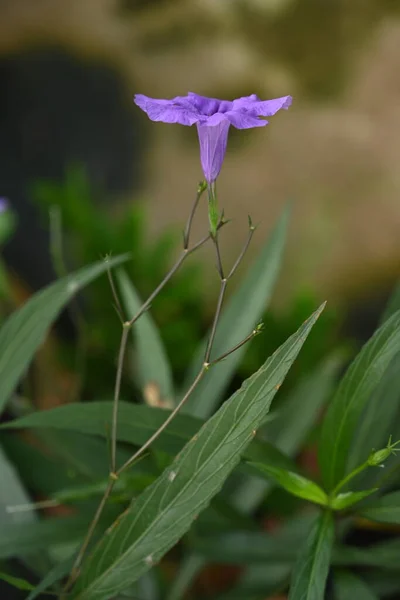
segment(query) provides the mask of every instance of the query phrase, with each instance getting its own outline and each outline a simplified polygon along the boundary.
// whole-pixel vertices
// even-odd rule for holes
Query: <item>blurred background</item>
[[[292,204],[292,218],[285,260],[271,308],[264,316],[267,333],[252,342],[229,391],[233,391],[325,298],[329,307],[290,374],[284,393],[339,348],[351,354],[374,330],[380,313],[400,274],[400,0],[34,0],[0,0],[0,196],[9,199],[8,222],[0,222],[0,240],[7,276],[0,270],[0,316],[2,320],[34,291],[67,273],[108,254],[133,253],[126,268],[141,296],[146,297],[161,280],[180,248],[182,231],[201,175],[196,128],[152,123],[132,102],[135,92],[163,99],[192,92],[227,99],[255,93],[263,99],[292,94],[293,107],[274,116],[266,128],[240,131],[231,128],[227,154],[219,180],[219,196],[230,223],[222,233],[222,246],[226,263],[233,261],[246,238],[248,213],[259,226],[246,259],[231,287],[233,291],[289,200]],[[111,399],[120,330],[107,279],[103,277],[59,320],[57,333],[39,353],[22,394],[42,409],[73,399]],[[211,247],[194,256],[152,306],[178,384],[183,381],[188,362],[209,326],[219,288]],[[122,398],[133,401],[149,400],[131,375],[124,378]],[[202,236],[207,224],[205,206],[194,224],[194,237]],[[316,462],[305,448],[300,458],[312,472]],[[24,463],[9,444],[8,455],[23,471]],[[33,483],[33,492],[43,494],[38,483]]]
[[[328,299],[332,309],[342,316],[346,334],[362,340],[369,335],[400,271],[400,181],[398,163],[400,152],[400,3],[395,0],[198,0],[72,0],[66,3],[61,0],[3,0],[0,4],[0,194],[8,199],[17,224],[3,251],[18,300],[53,280],[57,274],[50,246],[49,211],[59,206],[57,218],[63,228],[66,269],[76,268],[109,252],[133,251],[132,277],[142,296],[151,291],[179,248],[180,234],[201,173],[196,129],[152,123],[131,101],[137,91],[157,98],[184,95],[190,90],[224,99],[256,93],[263,99],[289,94],[295,98],[291,109],[274,116],[266,129],[239,131],[231,128],[227,155],[219,181],[219,194],[227,215],[232,221],[222,238],[226,261],[233,260],[246,234],[247,213],[261,225],[246,259],[249,265],[288,200],[293,202],[291,229],[284,267],[273,303],[277,315],[292,310],[297,301]],[[196,344],[213,309],[218,283],[204,285],[209,273],[215,273],[211,251],[197,255],[197,264],[186,270],[155,312],[178,368],[185,358],[180,351],[183,340]],[[71,318],[64,316],[59,323],[64,338],[75,334]],[[205,210],[193,228],[197,237],[205,230]],[[104,287],[98,303],[108,310],[109,292]]]

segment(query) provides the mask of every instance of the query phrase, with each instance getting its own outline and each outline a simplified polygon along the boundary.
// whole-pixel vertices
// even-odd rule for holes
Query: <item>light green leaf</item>
[[[52,568],[40,582],[32,591],[26,599],[27,600],[34,600],[41,594],[51,587],[56,583],[65,577],[71,570],[73,566],[75,555],[63,561]]]
[[[364,517],[373,521],[388,523],[400,524],[400,490],[386,495],[367,507],[363,508],[359,514]]]
[[[72,431],[105,437],[110,427],[113,402],[92,402],[65,405],[49,410],[36,412],[16,420],[3,424],[0,428],[6,429],[41,428]],[[119,419],[116,440],[142,446],[163,423],[171,411],[151,407],[144,405],[137,405],[119,402]],[[154,442],[153,447],[169,454],[176,455],[183,447],[198,431],[204,423],[204,420],[186,415],[179,414]],[[269,443],[255,438],[247,450],[244,456],[251,460],[262,461],[273,466],[279,466],[289,469],[295,468],[292,461]],[[100,464],[103,470],[106,464],[103,456],[106,452],[105,446],[95,453],[102,458]],[[90,447],[84,449],[85,455],[93,457],[89,442],[99,442],[88,439],[81,442]],[[102,473],[103,477],[107,475],[106,471]],[[69,452],[69,458],[73,458]]]
[[[334,523],[332,515],[329,511],[325,511],[320,516],[313,529],[309,535],[306,542],[305,548],[301,549],[293,573],[289,596],[288,600],[323,600],[325,597],[325,588],[330,564],[332,549],[334,541]]]
[[[220,356],[238,343],[250,333],[268,306],[279,271],[283,253],[290,210],[286,209],[257,259],[243,280],[240,286],[223,311],[218,326],[213,349],[213,357]],[[243,346],[219,364],[218,368],[212,369],[208,377],[203,379],[192,395],[183,411],[199,417],[207,418],[218,405],[232,378],[247,347]],[[203,361],[206,344],[206,339],[202,344],[194,362],[188,372],[184,386],[185,392],[198,372]]]
[[[319,448],[319,459],[323,480],[326,488],[331,491],[339,481],[343,478],[347,471],[346,465],[353,436],[361,414],[371,395],[376,389],[388,366],[394,357],[400,350],[400,310],[381,326],[361,351],[351,365],[342,380],[325,417],[321,434]]]
[[[370,495],[376,492],[379,488],[372,488],[372,489],[354,492],[348,491],[350,492],[340,493],[332,500],[331,505],[332,510],[342,510],[350,507],[359,502]]]
[[[262,475],[272,479],[292,495],[299,497],[324,506],[328,504],[328,497],[324,491],[314,482],[296,473],[258,463],[248,463]]]
[[[345,571],[335,573],[334,584],[334,596],[335,600],[380,600],[363,580],[352,573]]]
[[[121,256],[107,261],[102,261],[55,282],[37,293],[9,317],[0,330],[0,412],[1,412],[30,363],[34,355],[44,340],[48,330],[61,311],[78,291],[109,268],[121,263],[127,257]]]
[[[135,359],[136,364],[135,375],[139,382],[142,390],[149,384],[156,384],[163,400],[174,400],[174,391],[172,374],[171,369],[165,349],[158,330],[147,310],[138,320],[131,329],[134,336],[136,355]],[[117,273],[117,279],[129,320],[138,312],[143,304],[130,280],[123,269],[119,269]]]
[[[21,590],[28,590],[28,591],[32,590],[36,587],[24,579],[15,577],[7,574],[3,572],[0,572],[0,579]]]
[[[96,547],[84,566],[72,596],[81,600],[105,600],[136,580],[162,557],[182,536],[190,527],[197,515],[206,508],[213,496],[217,494],[226,479],[240,460],[240,455],[254,436],[255,431],[264,421],[277,388],[282,382],[323,308],[323,306],[308,319],[220,409],[185,447],[163,474],[137,498],[110,531]]]

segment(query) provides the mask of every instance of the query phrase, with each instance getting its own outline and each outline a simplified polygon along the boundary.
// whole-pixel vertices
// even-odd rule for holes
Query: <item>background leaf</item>
[[[335,573],[334,581],[334,596],[335,600],[379,600],[379,599],[363,580],[352,573],[345,571]]]
[[[0,579],[5,581],[14,587],[15,587],[21,590],[28,590],[30,591],[36,587],[27,581],[21,578],[15,577],[6,573],[2,572],[0,572]]]
[[[7,429],[40,428],[60,430],[66,430],[105,437],[109,431],[113,402],[92,402],[90,403],[78,403],[61,406],[50,410],[36,412],[16,420],[3,424],[2,428]],[[167,418],[170,411],[147,406],[130,404],[120,401],[119,406],[119,418],[117,434],[117,440],[139,446],[145,443]],[[199,430],[204,423],[202,419],[179,413],[154,443],[152,447],[172,455],[177,454],[183,447]],[[251,460],[263,461],[267,464],[294,470],[295,466],[290,459],[269,443],[255,438],[245,452],[245,457]],[[106,446],[98,447],[99,441],[90,439],[77,439],[73,444],[83,444],[82,453],[88,461],[91,457],[98,460],[99,473],[96,467],[97,478],[107,476],[106,467]],[[69,448],[69,454],[71,458],[71,449],[75,452],[74,448]]]
[[[290,210],[286,209],[274,229],[266,244],[253,265],[248,271],[240,286],[223,311],[218,326],[213,349],[213,357],[221,355],[243,339],[250,333],[265,310],[270,299],[278,275],[283,253]],[[184,408],[184,412],[203,418],[208,417],[218,405],[233,376],[246,348],[245,345],[219,364],[218,369],[212,369],[208,377],[202,380]],[[205,350],[207,337],[200,349],[187,375],[183,389],[186,391],[201,367]]]
[[[319,444],[319,459],[322,477],[326,488],[330,491],[341,480],[346,473],[346,465],[353,435],[362,412],[371,395],[376,389],[383,375],[391,361],[400,350],[400,310],[383,324],[369,341],[362,349],[347,371],[330,405],[324,421]]]
[[[0,330],[0,413],[24,374],[34,355],[42,343],[50,326],[55,320],[60,312],[78,291],[110,267],[117,265],[128,257],[121,256],[107,261],[102,261],[59,280],[34,295],[19,309],[10,316]]]
[[[400,491],[396,491],[382,497],[373,503],[362,509],[360,515],[370,520],[379,522],[400,524]]]
[[[147,310],[138,320],[131,329],[134,337],[136,355],[135,358],[135,376],[138,380],[142,390],[149,384],[155,384],[158,386],[162,399],[174,401],[174,390],[172,374],[167,355],[158,330]],[[129,319],[131,319],[139,310],[143,304],[138,295],[131,281],[123,269],[119,269],[117,273],[117,279],[122,295],[124,305]]]
[[[320,516],[309,536],[304,549],[300,550],[299,557],[294,569],[288,600],[323,600],[325,596],[325,587],[329,569],[332,550],[334,539],[334,523],[332,515],[329,511],[325,511]]]
[[[157,480],[133,503],[96,548],[83,567],[81,575],[73,592],[73,597],[88,600],[99,600],[108,598],[136,580],[163,556],[180,538],[187,531],[198,514],[206,507],[240,459],[240,454],[250,442],[256,430],[264,420],[276,391],[291,366],[323,307],[321,307],[266,362],[221,408],[202,428]]]

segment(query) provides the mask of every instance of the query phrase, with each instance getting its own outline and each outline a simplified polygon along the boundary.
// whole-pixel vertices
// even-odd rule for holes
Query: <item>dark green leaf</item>
[[[120,263],[127,257],[118,257],[107,261],[102,261],[59,280],[37,293],[10,316],[0,330],[0,413],[15,389],[30,363],[34,355],[44,340],[48,330],[61,311],[78,291],[109,268]]]
[[[278,275],[283,254],[289,215],[290,210],[286,209],[257,259],[246,275],[238,289],[223,312],[219,322],[213,348],[213,356],[217,357],[236,345],[250,333],[267,307]],[[218,405],[224,394],[246,349],[245,345],[223,361],[216,369],[212,369],[207,378],[203,379],[189,400],[184,411],[199,417],[207,418]],[[206,344],[206,339],[201,346],[194,362],[188,372],[184,387],[185,392],[190,385],[200,368],[203,361]]]
[[[41,428],[71,431],[94,435],[106,436],[110,428],[113,402],[92,402],[71,404],[44,411],[36,412],[11,422],[5,423],[2,427],[7,429],[16,428]],[[171,412],[165,410],[142,405],[137,405],[120,402],[119,407],[119,418],[117,436],[118,441],[142,446],[157,430]],[[188,440],[195,435],[204,423],[203,420],[187,415],[178,415],[154,443],[153,447],[173,455],[177,454]],[[280,466],[290,469],[294,467],[293,462],[269,443],[259,439],[255,439],[245,452],[245,457],[251,460],[262,461],[273,466]],[[106,446],[98,448],[99,440],[83,439],[82,443],[74,443],[78,448],[84,444],[82,450],[83,456],[100,458],[99,466],[102,474],[97,473],[96,477],[106,476]],[[94,453],[89,451],[90,447],[89,441],[94,443],[97,449]],[[68,454],[70,459],[73,453],[71,448]],[[62,446],[55,450],[61,452]],[[81,470],[81,461],[77,466]]]
[[[260,474],[268,478],[272,478],[277,483],[287,491],[293,495],[321,505],[327,505],[328,501],[328,497],[324,491],[314,482],[296,473],[258,463],[249,463],[253,468],[260,472]]]
[[[90,517],[80,517],[56,518],[46,519],[29,523],[16,523],[2,528],[0,538],[0,559],[9,558],[15,556],[28,555],[39,550],[47,549],[52,545],[57,545],[65,543],[78,543],[87,530],[90,522]],[[110,520],[116,513],[115,509],[109,509],[105,514],[102,522],[103,526],[110,524]]]
[[[388,523],[400,524],[400,490],[386,495],[367,507],[362,509],[360,513],[362,516],[373,521]]]
[[[392,360],[376,390],[368,401],[352,442],[347,466],[350,471],[363,462],[371,453],[373,449],[385,447],[390,435],[395,433],[393,427],[400,409],[400,352]],[[368,470],[358,480],[360,486],[372,485],[375,479],[381,475],[377,470]]]
[[[390,570],[394,569],[398,571],[400,551],[400,540],[397,538],[371,545],[366,548],[362,548],[347,546],[339,546],[335,548],[333,555],[333,564],[343,566],[350,566],[350,565],[381,568]]]
[[[217,494],[226,479],[240,460],[240,455],[254,436],[256,430],[264,421],[277,388],[282,382],[323,308],[321,307],[266,362],[221,408],[201,429],[199,433],[190,441],[156,482],[147,488],[123,515],[111,530],[106,538],[99,543],[84,567],[72,597],[87,600],[99,600],[108,598],[135,581],[163,556],[182,536],[190,527],[197,515],[206,508],[213,496]]]
[[[73,566],[75,555],[65,560],[58,564],[50,570],[47,574],[33,590],[25,600],[34,600],[41,594],[51,587],[56,583],[65,577],[71,570]]]
[[[330,565],[331,556],[334,539],[334,523],[332,515],[329,511],[324,511],[320,516],[309,536],[306,542],[305,548],[301,549],[293,573],[289,596],[289,600],[323,600],[325,597],[325,587]]]
[[[331,403],[324,421],[319,446],[319,458],[322,476],[326,488],[331,491],[346,473],[346,465],[349,451],[355,430],[362,412],[371,395],[376,389],[383,375],[391,361],[400,350],[400,310],[382,325],[357,356],[346,373]]]
[[[378,488],[374,488],[372,489],[354,492],[350,492],[340,493],[332,500],[331,507],[334,510],[342,510],[350,507],[372,494],[378,490]]]
[[[132,331],[134,335],[136,355],[135,360],[136,367],[135,374],[143,390],[149,384],[156,384],[159,389],[161,396],[164,400],[174,400],[174,391],[172,374],[167,355],[158,330],[147,310],[138,320],[133,327]],[[130,319],[140,310],[142,303],[132,283],[124,271],[121,268],[117,273],[117,278],[128,317]]]
[[[287,521],[276,533],[241,531],[231,532],[222,534],[208,535],[203,537],[191,539],[190,544],[194,551],[211,562],[239,565],[269,564],[273,562],[289,564],[293,563],[296,557],[299,545],[303,542],[315,521],[315,512]]]
[[[335,573],[334,586],[335,600],[379,600],[379,599],[363,580],[352,573],[346,571]]]

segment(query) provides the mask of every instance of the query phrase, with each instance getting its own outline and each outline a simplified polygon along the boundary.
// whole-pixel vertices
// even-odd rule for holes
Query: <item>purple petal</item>
[[[214,125],[202,124],[198,123],[197,126],[200,145],[200,158],[203,171],[206,181],[210,184],[216,180],[220,172],[226,152],[227,142],[230,122],[224,118],[219,120],[219,124]]]
[[[9,207],[9,203],[8,199],[4,197],[0,197],[0,213],[2,213],[6,211]]]
[[[229,121],[232,125],[238,129],[246,129],[256,127],[263,127],[269,122],[260,118],[244,112],[238,111],[231,111],[224,114]]]
[[[184,125],[190,126],[204,119],[190,105],[185,97],[177,97],[170,100],[158,99],[153,99],[138,93],[133,100],[148,116],[152,121],[161,121],[167,123],[178,123]]]
[[[292,102],[292,96],[287,96],[275,99],[264,101],[262,101],[254,94],[250,96],[237,99],[233,101],[233,110],[247,113],[253,116],[262,116],[266,117],[274,115],[281,109],[288,109]]]
[[[233,102],[229,101],[206,97],[196,94],[192,92],[189,92],[187,98],[194,108],[202,114],[206,116],[210,116],[216,113],[224,113],[229,110],[233,109]]]

